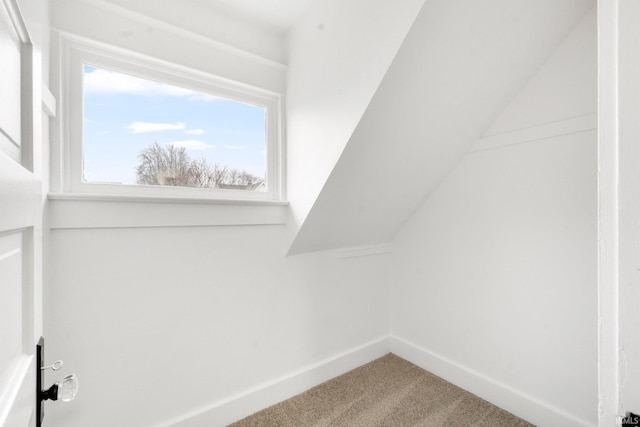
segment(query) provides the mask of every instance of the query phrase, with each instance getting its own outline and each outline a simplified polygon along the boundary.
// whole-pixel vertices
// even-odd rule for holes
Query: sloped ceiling
[[[501,134],[553,122],[597,113],[597,72],[598,68],[597,57],[597,12],[594,6],[554,52],[552,56],[519,93],[493,124],[488,128],[483,137]],[[548,100],[555,100],[551,104]]]
[[[593,0],[427,0],[301,228],[290,247],[290,254],[344,247],[351,247],[389,242],[400,228],[464,155],[471,144],[482,135],[530,78],[537,72],[571,30],[594,5]]]
[[[301,17],[315,0],[191,0],[217,9],[238,17],[244,20],[273,30],[282,34],[289,30]],[[178,0],[183,3],[186,0]]]
[[[109,6],[113,9],[135,13],[173,25],[208,38],[279,63],[286,64],[287,56],[284,35],[305,13],[315,0],[161,0],[80,0],[80,1],[102,7]]]
[[[198,7],[201,13],[205,12],[208,17],[219,15],[229,19],[256,27],[276,33],[283,34],[291,28],[301,17],[315,0],[164,0],[160,1],[154,0],[100,0],[122,6],[135,11],[139,10],[149,13],[159,9],[168,9],[177,15],[183,14],[187,15],[194,7]]]

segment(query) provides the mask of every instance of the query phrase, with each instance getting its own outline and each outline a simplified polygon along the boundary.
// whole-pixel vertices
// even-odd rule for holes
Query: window
[[[63,138],[65,157],[63,167],[63,187],[67,192],[238,200],[282,200],[281,95],[249,87],[161,61],[113,49],[98,47],[74,41],[65,41],[63,52],[65,93],[68,97]]]

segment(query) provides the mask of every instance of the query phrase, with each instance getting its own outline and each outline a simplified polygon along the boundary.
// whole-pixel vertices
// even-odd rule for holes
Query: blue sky
[[[103,69],[85,65],[84,70],[84,177],[87,182],[115,182],[135,185],[135,169],[138,163],[138,152],[156,142],[162,145],[184,146],[192,159],[204,157],[211,163],[217,163],[244,170],[263,178],[266,170],[265,124],[266,112],[264,108],[212,96]]]

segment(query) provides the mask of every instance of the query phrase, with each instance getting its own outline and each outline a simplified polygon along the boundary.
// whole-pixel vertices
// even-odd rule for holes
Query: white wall
[[[523,134],[516,132],[502,135],[509,145],[469,153],[395,237],[392,268],[392,334],[397,339],[393,350],[540,426],[596,425],[597,417],[596,172],[596,129],[571,131],[572,121],[565,121],[563,130],[531,141],[517,139]],[[543,120],[554,121],[596,112],[596,85],[595,14],[591,11],[497,122],[502,129],[514,130],[519,126],[539,124],[539,108],[556,112]],[[582,102],[576,104],[567,91],[548,91],[548,87],[561,88],[554,72],[561,64],[566,85],[581,82]],[[533,101],[529,96],[547,94]]]
[[[490,379],[541,401],[569,414],[592,420],[595,412],[595,138],[588,132],[470,154],[397,236],[391,282],[387,255],[338,259],[332,251],[285,258],[292,235],[312,204],[391,61],[422,1],[415,0],[391,7],[386,1],[358,9],[352,2],[320,2],[290,34],[291,66],[288,78],[290,194],[296,217],[289,225],[179,226],[174,222],[145,228],[127,226],[127,203],[106,202],[120,213],[102,230],[95,217],[90,221],[56,223],[51,233],[45,301],[45,330],[48,357],[65,359],[66,367],[80,376],[81,391],[74,403],[47,405],[47,422],[53,426],[111,426],[222,425],[269,402],[269,398],[228,411],[222,410],[266,387],[267,392],[307,371],[306,379],[272,397],[278,399],[379,354],[389,333],[389,285],[394,286],[392,323],[398,353],[412,345],[435,352]],[[284,68],[237,52],[169,29],[84,3],[76,8],[71,0],[55,0],[52,20],[56,27],[228,77],[238,72],[243,82],[274,91],[284,91]],[[198,206],[181,206],[189,218],[217,220],[216,207],[209,206],[202,216]],[[592,51],[570,62],[578,73],[595,63]],[[70,201],[52,200],[52,212],[62,212]],[[317,366],[340,366],[319,376]],[[339,365],[332,362],[350,354],[359,355]],[[89,213],[100,202],[86,202]]]
[[[324,361],[388,335],[387,265],[385,256],[339,259],[331,252],[285,258],[286,233],[284,226],[52,230],[50,277],[46,294],[46,333],[49,357],[65,359],[65,366],[79,375],[82,387],[75,402],[47,406],[49,426],[138,427],[159,425],[204,407],[218,404],[272,381],[278,381],[299,370]],[[212,425],[224,425],[213,410]],[[253,408],[246,407],[235,413],[248,415]]]
[[[47,404],[47,424],[52,426],[133,427],[168,425],[223,425],[388,352],[388,315],[387,260],[386,256],[342,258],[330,252],[297,257],[285,257],[290,231],[284,224],[288,208],[281,206],[141,203],[106,200],[67,200],[57,197],[49,201],[51,226],[45,299],[45,332],[48,358],[65,359],[65,372],[75,372],[80,378],[81,390],[74,403]],[[218,40],[208,40],[178,31],[173,27],[91,1],[56,0],[52,6],[54,29],[141,52],[280,93],[284,91],[285,68],[269,59],[221,47]],[[55,146],[52,162],[59,162],[59,146]],[[61,374],[48,374],[48,382],[62,378]],[[164,17],[157,10],[155,20]]]

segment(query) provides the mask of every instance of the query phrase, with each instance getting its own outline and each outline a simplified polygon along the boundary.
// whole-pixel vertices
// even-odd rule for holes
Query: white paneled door
[[[23,17],[34,10],[34,1],[0,0],[0,426],[13,427],[35,426],[36,388],[35,344],[41,332],[41,293],[42,213],[40,167],[41,115],[41,63],[39,49],[33,42],[34,31],[43,30]]]

